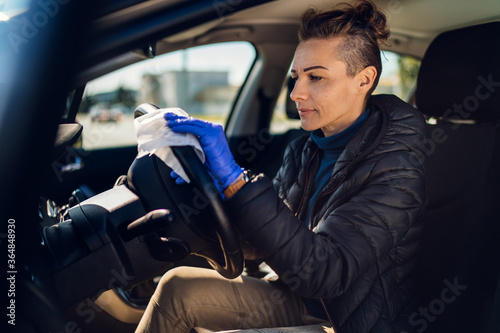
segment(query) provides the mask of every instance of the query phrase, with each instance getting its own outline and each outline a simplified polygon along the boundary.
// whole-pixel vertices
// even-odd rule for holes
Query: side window
[[[410,103],[413,96],[418,72],[420,65],[420,60],[414,57],[403,55],[388,51],[382,51],[381,55],[383,70],[376,89],[372,94],[393,94]],[[300,119],[290,119],[286,113],[286,103],[289,98],[286,85],[282,90],[276,105],[271,122],[270,132],[274,134],[284,133],[291,129],[296,129],[300,128]]]
[[[382,73],[380,77],[378,85],[373,94],[393,94],[406,101],[410,101],[413,96],[420,63],[420,59],[410,56],[402,55],[388,51],[384,51],[381,53],[382,63]]]
[[[77,121],[83,125],[82,146],[86,150],[135,145],[136,140],[133,122],[133,113],[136,106],[146,102],[155,104],[161,107],[180,107],[193,116],[224,125],[238,92],[246,77],[256,57],[255,48],[248,42],[232,42],[196,47],[170,53],[126,67],[94,80],[88,83],[77,116]]]

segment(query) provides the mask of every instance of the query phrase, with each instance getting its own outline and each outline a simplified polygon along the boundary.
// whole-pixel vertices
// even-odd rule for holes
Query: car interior
[[[15,265],[5,271],[15,275],[15,299],[14,324],[5,326],[17,332],[134,332],[160,276],[172,267],[187,265],[212,268],[228,279],[244,274],[260,277],[266,273],[263,264],[244,260],[237,235],[203,166],[190,147],[175,147],[171,149],[193,182],[178,186],[169,175],[171,169],[154,155],[138,158],[133,121],[159,108],[181,107],[195,116],[222,124],[235,159],[240,166],[273,178],[277,171],[288,142],[309,132],[300,129],[296,107],[288,97],[293,86],[289,71],[297,43],[300,14],[311,6],[326,11],[342,1],[312,0],[151,0],[61,1],[0,3],[0,69],[1,223],[15,224]],[[434,0],[373,0],[386,13],[392,36],[381,46],[384,63],[383,76],[375,93],[394,93],[417,108],[426,118],[429,138],[425,143],[428,201],[424,219],[421,262],[416,295],[407,310],[409,326],[416,332],[500,332],[500,219],[496,210],[500,202],[500,13],[500,1]],[[14,244],[2,230],[1,245]]]

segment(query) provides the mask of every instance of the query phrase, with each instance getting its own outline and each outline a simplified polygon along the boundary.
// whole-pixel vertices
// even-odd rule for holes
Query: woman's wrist
[[[244,170],[231,184],[224,189],[223,193],[225,198],[227,199],[234,195],[236,193],[249,181],[251,176],[251,172],[247,170]]]

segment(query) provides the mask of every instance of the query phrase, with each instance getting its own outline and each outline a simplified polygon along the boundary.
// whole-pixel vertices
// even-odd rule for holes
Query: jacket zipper
[[[313,217],[318,203],[322,197],[329,195],[336,191],[344,181],[346,179],[347,175],[347,171],[344,171],[342,178],[340,180],[336,186],[331,190],[327,192],[321,194],[316,201],[311,212],[311,219]],[[311,231],[313,228],[312,221],[309,222]]]
[[[314,215],[315,210],[318,202],[319,202],[320,198],[330,194],[336,191],[340,186],[346,178],[347,174],[347,171],[345,171],[341,179],[334,189],[322,194],[315,203],[311,212],[311,220]],[[329,321],[332,327],[333,333],[337,332],[334,324],[323,298],[321,298],[320,301],[326,314]],[[310,221],[310,231],[311,229],[312,231],[313,227],[312,221]]]
[[[306,167],[306,175],[305,184],[301,200],[297,209],[294,215],[298,217],[299,212],[301,208],[302,207],[306,192],[308,183],[308,170],[310,165],[317,153],[317,150],[315,150],[314,153],[308,162],[307,166]]]
[[[386,113],[382,112],[382,120],[381,131],[375,140],[369,148],[365,151],[366,152],[357,158],[360,159],[365,157],[369,152],[373,151],[372,147],[375,147],[379,145],[381,140],[384,136],[387,130],[387,117]],[[337,190],[347,177],[348,169],[344,173],[341,179],[334,189],[325,193],[319,197],[313,208],[311,212],[311,217],[314,216],[314,212],[317,203],[321,197],[325,195],[330,194]],[[308,170],[309,166],[317,151],[315,151],[314,155],[308,163],[306,169],[306,182],[301,200],[297,210],[294,216],[297,216],[303,203],[307,187],[308,177]],[[320,300],[325,312],[332,327],[333,332],[335,333],[336,331],[333,321],[327,308],[323,298],[320,299]],[[312,231],[312,223],[310,223],[310,228]],[[354,163],[349,164],[353,165]]]
[[[297,209],[294,216],[298,216],[300,210],[303,204],[303,203],[307,189],[309,172],[308,172],[310,165],[317,153],[316,149],[315,151],[308,163],[306,167],[306,176],[304,188],[301,200]],[[333,333],[337,332],[334,325],[333,321],[328,310],[327,309],[323,298],[320,299],[320,300],[325,312],[332,327]],[[347,171],[345,171],[343,176],[342,178],[334,189],[320,196],[321,197],[328,194],[333,193],[342,184],[345,179],[347,175]],[[316,202],[311,213],[311,217],[313,216],[314,210],[316,206],[317,200]],[[310,222],[310,228],[312,231],[312,225]]]

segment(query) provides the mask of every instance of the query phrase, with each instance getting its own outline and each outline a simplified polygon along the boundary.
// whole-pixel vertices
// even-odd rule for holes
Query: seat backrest
[[[422,265],[419,271],[419,309],[411,318],[411,323],[419,331],[424,328],[426,332],[483,332],[490,315],[490,306],[497,282],[500,264],[500,190],[500,21],[443,33],[432,42],[423,58],[417,82],[416,105],[426,116],[438,119],[436,125],[428,125],[430,137],[425,163],[427,175],[428,205],[424,218],[423,249]]]

